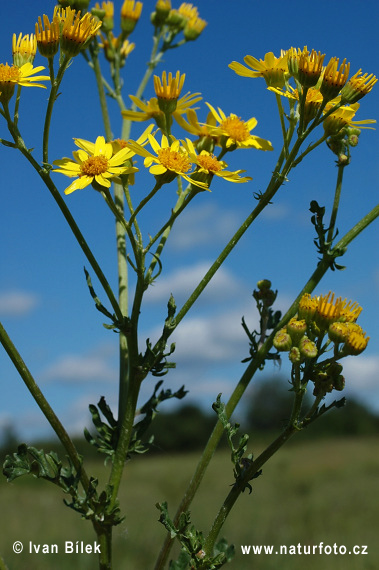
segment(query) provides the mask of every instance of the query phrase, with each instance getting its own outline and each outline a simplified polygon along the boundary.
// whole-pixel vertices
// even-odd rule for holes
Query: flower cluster
[[[101,22],[96,18],[87,12],[82,17],[81,12],[69,7],[63,8],[55,7],[51,23],[47,16],[40,17],[35,26],[35,33],[37,40],[38,49],[41,55],[48,58],[54,57],[60,47],[63,54],[71,58],[79,54],[81,50],[85,48],[92,39],[98,32],[101,26]]]
[[[171,9],[171,0],[158,0],[156,4],[155,11],[151,17],[152,23],[157,27],[165,26],[169,35],[173,38],[182,31],[185,41],[192,41],[197,39],[206,27],[207,23],[199,15],[198,8],[189,3],[182,3],[178,9]]]
[[[369,338],[356,321],[363,309],[355,302],[349,301],[340,297],[336,298],[334,293],[330,292],[326,295],[312,297],[308,294],[303,295],[299,303],[298,314],[283,328],[276,333],[273,342],[275,348],[279,351],[285,351],[289,353],[289,358],[292,363],[301,363],[319,356],[333,343],[334,347],[333,358],[328,360],[327,366],[328,372],[327,376],[330,382],[330,372],[338,370],[338,379],[342,368],[336,361],[348,355],[358,355],[366,349]],[[319,379],[319,373],[325,375],[325,366],[311,379],[315,380]],[[327,391],[338,388],[329,382]],[[325,335],[328,340],[323,344]]]
[[[325,54],[304,48],[292,48],[282,52],[278,58],[271,52],[266,54],[263,61],[248,55],[244,57],[245,65],[234,61],[228,66],[240,76],[255,78],[263,76],[269,89],[292,100],[298,101],[304,127],[319,114],[325,113],[324,127],[327,135],[335,134],[345,127],[356,124],[353,119],[359,107],[354,104],[370,92],[377,81],[376,77],[372,74],[363,74],[361,69],[349,79],[350,64],[345,59],[340,63],[339,59],[333,56],[324,67]],[[359,125],[372,124],[373,120],[359,121]],[[289,82],[292,77],[295,83],[295,88],[291,86]]]

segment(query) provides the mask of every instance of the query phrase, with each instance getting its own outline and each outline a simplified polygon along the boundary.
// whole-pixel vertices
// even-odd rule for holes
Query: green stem
[[[93,526],[99,541],[99,548],[100,552],[99,557],[99,570],[111,570],[112,566],[112,526],[102,526],[95,522],[94,521]]]
[[[329,263],[326,261],[321,261],[289,309],[275,329],[256,353],[254,359],[250,362],[235,388],[229,400],[226,405],[226,414],[230,417],[240,400],[254,375],[263,363],[271,347],[276,332],[282,328],[296,313],[299,301],[305,293],[311,293],[318,284],[329,268]],[[174,524],[178,523],[180,516],[183,512],[187,511],[199,487],[208,466],[218,445],[224,430],[221,422],[217,422],[196,468],[195,472],[183,497],[174,519]],[[156,563],[155,570],[162,570],[166,562],[174,540],[168,535],[167,535]]]
[[[107,141],[113,140],[113,137],[107,104],[106,96],[104,88],[103,78],[99,62],[98,55],[99,50],[97,41],[95,38],[94,42],[97,42],[93,45],[91,45],[90,53],[98,91],[103,122]]]
[[[213,524],[209,534],[206,539],[203,549],[206,555],[212,556],[215,542],[224,523],[235,503],[240,495],[246,487],[247,484],[260,469],[298,430],[294,425],[289,424],[285,430],[266,449],[252,464],[242,479],[235,483],[224,502]]]
[[[26,386],[44,415],[62,443],[76,470],[80,475],[80,480],[86,492],[89,487],[89,479],[82,465],[81,459],[71,439],[53,410],[47,401],[19,353],[1,323],[0,324],[0,341]]]
[[[57,98],[58,90],[64,74],[65,70],[66,70],[71,58],[66,54],[58,70],[56,78],[51,78],[51,87],[48,104],[46,112],[43,135],[43,163],[48,165],[48,153],[49,139],[50,127],[53,109],[55,102]]]
[[[242,224],[228,243],[195,289],[177,314],[175,320],[177,326],[198,298],[222,264],[257,217],[270,202],[283,183],[291,169],[292,164],[303,141],[303,137],[299,137],[296,141],[280,173],[275,170],[266,191],[260,198],[258,204]],[[285,150],[282,149],[281,157],[284,154]]]
[[[333,205],[329,226],[329,228],[326,240],[327,244],[332,244],[333,236],[335,228],[336,221],[339,205],[342,187],[343,176],[345,165],[338,165],[338,173],[336,186]]]
[[[0,570],[9,570],[4,561],[1,555],[0,556]]]

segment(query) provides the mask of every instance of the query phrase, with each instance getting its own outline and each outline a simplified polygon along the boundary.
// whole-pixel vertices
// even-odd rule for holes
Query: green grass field
[[[271,570],[330,569],[373,570],[379,568],[379,438],[367,438],[322,440],[290,443],[267,464],[262,475],[255,481],[252,495],[245,494],[240,498],[222,534],[237,547],[234,562],[224,567],[236,570]],[[93,543],[94,537],[91,525],[62,504],[63,494],[50,484],[31,478],[20,478],[10,485],[2,478],[0,484],[0,552],[10,570],[97,570],[97,556],[92,554],[64,554],[65,541]],[[154,503],[167,500],[172,514],[198,459],[198,454],[187,455],[139,457],[127,466],[120,499],[125,521],[114,530],[114,570],[151,570],[165,533],[163,527],[157,521],[159,514]],[[192,520],[200,529],[207,530],[233,480],[228,452],[222,451],[214,459],[192,508]],[[367,555],[303,554],[242,555],[241,545],[273,545],[277,551],[281,545],[317,545],[321,542],[327,545],[345,545],[348,553],[355,546],[367,545]],[[35,544],[58,544],[58,554],[29,553],[29,541]],[[87,471],[104,481],[105,469],[101,463],[93,463]],[[20,540],[25,548],[21,554],[12,553],[12,544]],[[257,445],[255,453],[260,451],[261,445]]]

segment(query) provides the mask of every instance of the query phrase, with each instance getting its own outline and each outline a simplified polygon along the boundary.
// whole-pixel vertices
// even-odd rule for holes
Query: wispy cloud
[[[204,205],[192,207],[185,211],[181,216],[180,221],[173,229],[170,239],[170,248],[178,250],[185,250],[200,245],[204,245],[217,244],[225,242],[226,237],[231,237],[243,220],[243,214],[235,210],[223,209],[213,203],[208,203]]]
[[[145,298],[145,302],[168,302],[171,292],[177,301],[185,300],[192,292],[199,283],[206,273],[212,263],[205,261],[192,265],[181,267],[164,277],[161,277],[157,283],[147,291]],[[222,266],[217,272],[204,292],[202,298],[208,300],[212,298],[215,302],[224,300],[231,297],[248,291],[247,287],[228,270]]]
[[[26,315],[33,311],[39,304],[39,296],[30,292],[19,290],[11,290],[0,292],[0,316],[13,317],[21,317]]]
[[[113,348],[108,345],[96,347],[92,351],[82,354],[64,354],[51,364],[42,372],[40,376],[42,380],[47,381],[81,382],[99,381],[106,382],[115,381],[118,377],[115,367],[114,358],[115,353]]]

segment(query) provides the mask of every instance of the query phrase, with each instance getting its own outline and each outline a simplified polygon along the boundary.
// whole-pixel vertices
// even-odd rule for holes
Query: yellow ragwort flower
[[[135,2],[135,0],[124,0],[121,10],[121,28],[125,35],[129,35],[134,29],[141,15],[143,4],[139,1]]]
[[[330,101],[337,97],[342,88],[345,84],[348,78],[350,67],[350,63],[346,63],[346,59],[344,59],[339,68],[339,59],[334,57],[329,62],[324,70],[321,84],[320,91],[326,101]]]
[[[184,84],[185,78],[185,73],[181,76],[179,70],[174,77],[171,72],[166,77],[166,72],[163,70],[162,77],[162,81],[158,76],[154,76],[154,87],[158,102],[159,108],[165,113],[171,113],[175,111],[177,106],[177,102]]]
[[[326,117],[323,123],[325,134],[332,136],[338,133],[343,128],[349,126],[372,129],[373,127],[364,126],[367,125],[376,123],[376,120],[366,119],[368,120],[354,121],[353,119],[360,106],[359,103],[355,103],[350,106],[343,106],[339,108],[334,112]]]
[[[353,323],[347,323],[348,332],[343,349],[343,351],[348,355],[358,355],[363,352],[366,348],[370,337],[367,337],[365,333],[360,326]]]
[[[35,34],[36,36],[38,49],[40,54],[45,57],[53,57],[57,52],[59,48],[60,36],[60,16],[58,10],[58,6],[54,10],[52,21],[50,22],[48,17],[44,14],[41,20],[40,16],[35,26]]]
[[[126,144],[134,153],[143,157],[145,167],[149,168],[149,172],[159,179],[162,184],[171,182],[179,175],[188,182],[204,189],[208,188],[206,184],[200,181],[192,180],[190,176],[192,168],[192,163],[185,148],[180,145],[180,140],[175,140],[170,144],[166,136],[162,134],[161,144],[149,133],[148,137],[150,145],[155,153],[155,155],[149,151],[137,142],[131,140]]]
[[[21,32],[18,37],[13,33],[12,44],[13,64],[18,67],[20,67],[26,63],[33,63],[36,54],[37,46],[37,42],[36,38],[34,34],[32,34],[23,36]]]
[[[285,82],[285,75],[288,71],[287,60],[286,54],[283,54],[278,58],[274,56],[273,52],[265,53],[264,60],[258,60],[252,56],[248,55],[244,57],[244,61],[248,67],[245,66],[237,62],[232,62],[228,67],[232,69],[237,75],[254,78],[260,77],[264,78],[268,86],[279,87],[283,87]]]
[[[313,48],[310,53],[305,45],[303,50],[298,57],[298,71],[297,78],[300,84],[304,87],[314,87],[317,83],[321,75],[323,67],[323,61],[326,56],[319,51],[318,54]]]
[[[362,76],[362,71],[360,68],[357,73],[350,78],[341,91],[341,97],[342,101],[351,104],[356,102],[369,93],[372,89],[375,84],[378,80],[373,74],[368,75],[367,73]]]
[[[31,77],[45,68],[41,66],[34,68],[31,63],[26,63],[20,67],[14,66],[10,66],[7,64],[0,64],[0,101],[4,102],[8,102],[13,95],[15,86],[18,85],[27,87],[32,86],[46,88],[46,86],[40,83],[35,83],[38,81],[45,81],[50,80],[50,76],[39,76]]]
[[[189,41],[193,41],[197,39],[203,31],[207,25],[206,21],[198,17],[193,17],[187,21],[184,28],[183,33],[185,40]]]
[[[62,11],[63,25],[61,36],[61,50],[70,57],[74,57],[78,55],[88,41],[96,35],[102,24],[99,20],[87,12],[82,18],[81,13],[66,7],[65,11]]]
[[[112,143],[106,143],[103,136],[98,136],[95,143],[81,139],[74,139],[75,144],[79,147],[79,150],[73,152],[74,160],[67,158],[60,159],[52,163],[59,168],[52,170],[72,178],[77,178],[65,190],[65,194],[69,194],[78,189],[82,189],[92,184],[98,189],[111,187],[111,182],[120,182],[119,176],[136,172],[138,169],[129,164],[125,164],[133,155],[129,148],[124,148],[115,153],[113,149]]]
[[[178,10],[176,11],[180,14],[179,15],[188,20],[199,17],[198,9],[190,3],[182,3]]]
[[[318,302],[316,297],[312,297],[308,292],[301,297],[299,304],[298,311],[298,319],[304,319],[308,324],[312,321],[315,314]]]
[[[330,291],[327,295],[321,296],[314,298],[317,303],[317,305],[314,317],[316,323],[321,329],[326,330],[330,327],[331,324],[336,322],[343,323],[354,323],[358,317],[362,310],[362,309],[357,302],[348,301],[339,297],[335,299],[335,294]]]
[[[217,112],[209,103],[206,103],[210,110],[213,116],[219,124],[211,130],[213,136],[218,136],[222,137],[221,146],[231,150],[233,148],[255,148],[261,150],[273,150],[271,142],[251,134],[250,131],[254,129],[257,124],[257,120],[255,118],[251,118],[246,122],[233,113],[227,116],[225,114],[219,107]]]
[[[316,116],[319,109],[323,101],[323,97],[320,92],[317,88],[310,87],[306,92],[306,99],[304,105],[304,118],[303,116],[304,124],[304,128]],[[293,88],[289,84],[286,91],[277,88],[271,87],[267,88],[271,91],[275,93],[285,97],[299,102],[301,95],[298,90]]]
[[[101,29],[106,33],[108,33],[112,31],[114,27],[114,3],[111,1],[103,1],[101,5],[97,2],[94,7],[93,14],[98,16],[101,19],[102,23]]]
[[[239,183],[247,182],[253,179],[249,177],[241,177],[240,174],[246,172],[242,170],[230,171],[224,169],[228,166],[224,161],[220,161],[212,154],[204,150],[202,150],[198,155],[190,138],[186,140],[183,145],[186,149],[191,160],[197,167],[195,175],[206,175],[204,178],[206,182],[210,181],[213,176],[216,176],[228,181]]]

